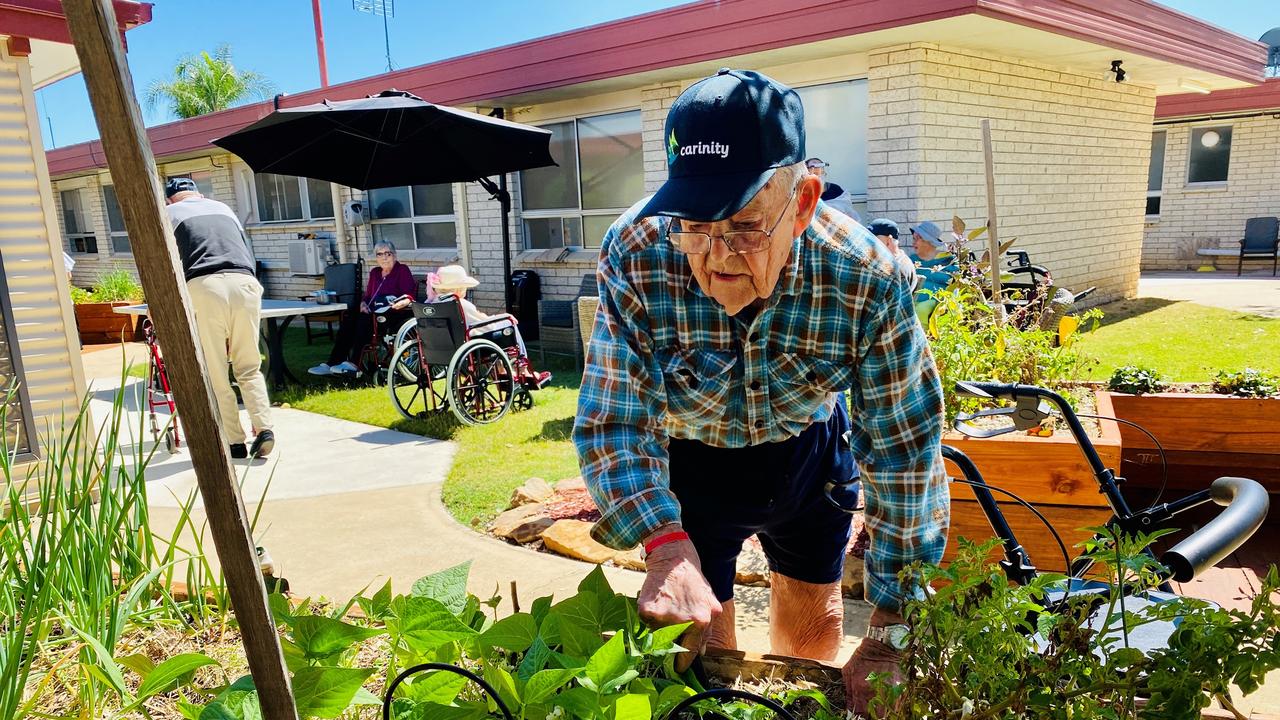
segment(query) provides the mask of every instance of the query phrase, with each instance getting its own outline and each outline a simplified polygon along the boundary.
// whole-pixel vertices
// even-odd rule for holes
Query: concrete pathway
[[[1208,272],[1153,272],[1143,273],[1139,281],[1138,296],[1183,301],[1274,318],[1280,318],[1280,278],[1256,272],[1239,277],[1224,271]]]

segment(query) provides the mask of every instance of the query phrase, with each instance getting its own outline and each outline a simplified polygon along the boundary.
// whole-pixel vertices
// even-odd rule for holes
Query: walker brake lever
[[[1051,410],[1049,405],[1036,397],[1025,396],[1018,398],[1014,406],[998,408],[989,408],[973,413],[963,413],[957,415],[954,425],[955,430],[969,437],[978,438],[989,438],[1017,430],[1023,431],[1038,427],[1050,416]],[[1012,425],[993,428],[984,428],[973,425],[970,421],[983,417],[994,417],[996,416],[1009,416],[1013,421]]]

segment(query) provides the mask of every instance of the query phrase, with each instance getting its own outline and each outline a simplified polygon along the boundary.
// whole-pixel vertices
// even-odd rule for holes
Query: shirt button
[[[755,421],[754,425],[756,429],[763,429],[764,425],[764,421],[762,420],[759,420]]]
[[[753,380],[750,385],[750,390],[757,391],[761,389],[761,383],[757,380]]]

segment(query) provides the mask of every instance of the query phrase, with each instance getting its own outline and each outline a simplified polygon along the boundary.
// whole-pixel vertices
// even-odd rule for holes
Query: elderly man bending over
[[[827,481],[847,482],[862,467],[871,544],[867,560],[870,598],[876,606],[866,640],[846,668],[856,709],[867,699],[866,672],[893,670],[901,648],[903,591],[895,575],[910,561],[939,561],[945,544],[949,501],[940,454],[942,398],[937,371],[912,307],[911,288],[890,251],[851,219],[818,203],[823,184],[805,170],[803,109],[797,93],[761,74],[725,70],[690,87],[672,106],[664,129],[670,179],[654,196],[636,205],[614,223],[604,238],[598,270],[600,304],[582,385],[574,436],[584,477],[604,515],[594,528],[595,538],[618,549],[645,543],[648,572],[639,597],[640,613],[653,624],[693,623],[682,643],[692,650],[735,645],[733,587],[735,559],[746,537],[758,534],[772,570],[770,637],[775,653],[833,660],[842,640],[841,576],[851,517],[824,497]],[[845,409],[844,391],[851,393],[852,421]]]

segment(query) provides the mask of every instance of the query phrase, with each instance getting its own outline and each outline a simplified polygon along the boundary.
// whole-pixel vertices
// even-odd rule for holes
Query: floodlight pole
[[[64,0],[62,4],[89,94],[122,215],[132,243],[138,272],[159,335],[164,338],[166,367],[171,371],[172,389],[180,407],[197,481],[238,624],[263,716],[269,720],[298,720],[289,678],[250,533],[248,518],[230,460],[226,439],[218,423],[207,372],[216,369],[205,369],[172,229],[163,205],[157,168],[144,129],[111,0]]]
[[[328,87],[329,83],[327,65],[322,14],[321,11],[320,0],[312,0],[313,20],[315,31],[316,48],[319,68],[320,83],[322,88]]]

